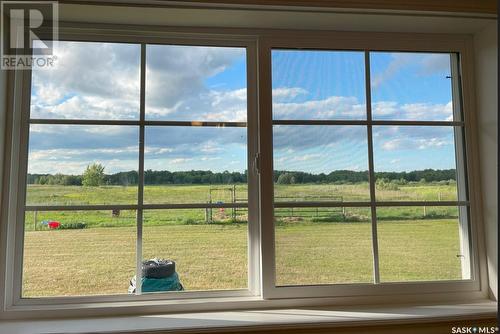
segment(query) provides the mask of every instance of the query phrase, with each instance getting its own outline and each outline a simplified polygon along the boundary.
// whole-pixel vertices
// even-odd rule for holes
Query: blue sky
[[[137,119],[139,114],[139,77],[140,49],[138,45],[128,44],[61,42],[58,52],[58,66],[54,70],[40,69],[33,71],[31,118],[112,119]],[[221,121],[246,121],[246,62],[244,49],[205,47],[152,45],[147,47],[146,97],[146,118],[153,120]],[[274,50],[272,56],[273,119],[366,119],[364,54],[359,52],[306,51]],[[452,120],[450,72],[449,54],[371,53],[372,109],[374,119],[421,120]],[[138,130],[133,127],[99,126],[33,125],[30,129],[30,146],[29,169],[31,173],[64,173],[80,174],[89,163],[98,162],[103,164],[107,173],[138,169]],[[182,170],[243,171],[247,168],[246,147],[246,131],[242,128],[146,127],[145,169],[177,171]],[[337,169],[367,170],[366,126],[274,126],[274,169],[326,173]],[[453,130],[447,127],[385,127],[373,127],[375,171],[397,171],[430,168],[455,168]]]

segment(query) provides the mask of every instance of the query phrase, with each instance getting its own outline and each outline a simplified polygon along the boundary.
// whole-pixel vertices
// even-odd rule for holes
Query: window
[[[275,287],[291,293],[302,287],[302,297],[316,290],[310,288],[339,284],[467,280],[471,278],[468,214],[462,118],[459,91],[456,86],[459,70],[458,55],[453,53],[424,53],[328,50],[297,50],[284,48],[271,50],[272,86],[272,124],[273,146]]]
[[[28,167],[25,212],[22,297],[41,297],[126,294],[132,277],[140,274],[141,261],[156,258],[173,259],[184,291],[235,290],[248,288],[248,205],[247,96],[246,49],[242,47],[223,47],[82,42],[62,41],[59,45],[59,63],[57,69],[32,71]],[[137,294],[142,292],[138,283]]]
[[[16,109],[14,120],[12,161],[19,161],[19,168],[11,168],[9,218],[15,242],[9,253],[13,277],[5,286],[11,305],[50,305],[119,302],[126,306],[149,300],[162,301],[177,310],[203,303],[217,307],[241,301],[283,306],[292,299],[322,297],[369,298],[374,295],[449,293],[473,294],[481,290],[477,201],[473,195],[475,187],[469,125],[470,97],[462,83],[462,67],[467,65],[466,48],[441,46],[439,38],[418,40],[410,47],[392,39],[375,46],[367,38],[351,39],[325,34],[313,40],[265,34],[219,35],[165,33],[153,38],[146,33],[133,36],[66,34],[62,31],[57,68],[16,74]],[[130,280],[142,281],[141,262],[155,258],[173,259],[183,290],[143,291],[141,283],[129,294]],[[175,303],[180,299],[190,299],[188,303]]]

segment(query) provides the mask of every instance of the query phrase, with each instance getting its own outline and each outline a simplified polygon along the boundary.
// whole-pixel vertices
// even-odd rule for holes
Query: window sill
[[[350,327],[396,325],[439,322],[447,321],[451,324],[466,320],[481,321],[496,319],[497,305],[495,301],[485,300],[473,303],[463,303],[440,305],[420,305],[345,307],[314,307],[300,308],[244,311],[187,313],[178,314],[75,319],[18,321],[5,321],[0,324],[0,332],[14,334],[49,333],[95,333],[112,332],[127,333],[157,331],[168,333],[200,330],[204,332],[225,331],[261,330],[266,331],[279,327],[301,328]]]

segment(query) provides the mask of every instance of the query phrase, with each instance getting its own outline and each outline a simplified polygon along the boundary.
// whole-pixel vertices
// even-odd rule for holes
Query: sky
[[[60,42],[57,51],[57,67],[50,69],[35,68],[32,75],[31,118],[66,119],[139,120],[140,82],[140,46],[134,44],[73,42]],[[145,111],[147,120],[220,121],[245,122],[247,118],[246,99],[246,56],[243,48],[147,45]],[[364,52],[273,50],[272,58],[273,120],[366,120]],[[452,105],[449,54],[428,54],[375,52],[370,55],[371,96],[373,118],[383,120],[452,120]],[[138,126],[57,125],[30,125],[29,173],[46,173],[81,174],[87,165],[95,162],[104,164],[106,174],[138,169]],[[183,170],[242,171],[247,169],[246,128],[186,127],[147,126],[145,130],[145,169],[179,171]],[[275,169],[325,173],[341,169],[361,171],[368,170],[367,131],[365,126],[294,126],[274,125],[273,132]],[[375,171],[407,171],[429,168],[440,169],[455,168],[453,129],[448,127],[373,126]]]

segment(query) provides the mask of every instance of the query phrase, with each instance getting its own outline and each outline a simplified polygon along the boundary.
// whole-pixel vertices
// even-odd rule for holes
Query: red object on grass
[[[51,221],[48,223],[48,227],[51,229],[55,229],[59,228],[61,224],[59,223],[61,222],[55,221]]]

